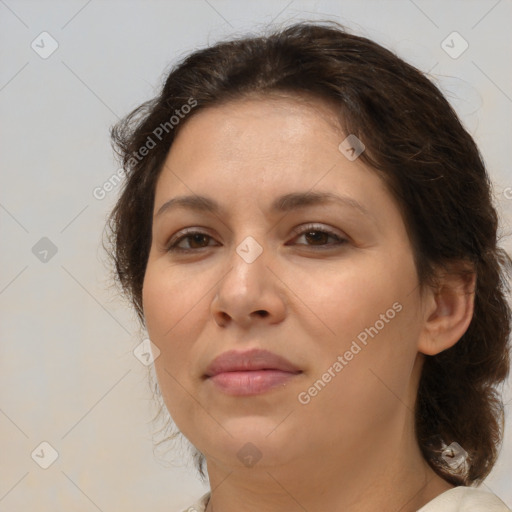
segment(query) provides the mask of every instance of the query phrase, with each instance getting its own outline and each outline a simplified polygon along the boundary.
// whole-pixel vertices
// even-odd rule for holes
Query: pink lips
[[[207,367],[205,376],[211,381],[222,391],[231,395],[255,395],[284,384],[302,371],[284,358],[266,350],[254,349],[246,352],[228,351],[215,358],[211,364]]]

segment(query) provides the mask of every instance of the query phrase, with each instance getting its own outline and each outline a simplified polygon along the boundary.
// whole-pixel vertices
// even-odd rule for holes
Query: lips
[[[290,373],[300,373],[302,371],[285,358],[266,350],[254,349],[244,352],[240,352],[232,350],[225,352],[213,360],[211,364],[206,368],[205,377],[212,377],[218,374],[228,372],[242,372],[262,370],[277,370]]]
[[[254,349],[246,352],[229,351],[220,355],[208,366],[205,376],[206,381],[211,382],[216,389],[228,395],[237,396],[247,396],[256,395],[277,389],[282,389],[291,380],[303,372],[288,360],[269,351],[258,349]]]

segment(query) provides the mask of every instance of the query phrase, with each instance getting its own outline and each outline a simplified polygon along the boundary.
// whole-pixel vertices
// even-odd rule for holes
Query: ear
[[[472,268],[468,273],[466,268],[466,272],[450,272],[438,277],[438,285],[436,289],[428,288],[423,300],[423,328],[418,339],[418,351],[426,355],[435,355],[455,345],[467,330],[473,317],[476,280],[476,273]]]

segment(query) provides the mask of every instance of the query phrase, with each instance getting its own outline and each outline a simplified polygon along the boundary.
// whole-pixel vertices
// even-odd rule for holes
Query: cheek
[[[143,303],[144,315],[149,334],[157,341],[165,342],[166,346],[171,339],[178,342],[180,338],[178,334],[182,328],[189,320],[188,316],[194,313],[195,308],[199,308],[204,291],[198,283],[200,279],[190,279],[190,276],[184,276],[178,271],[163,262],[157,260],[153,262],[149,262],[146,270],[143,287]]]
[[[178,273],[157,264],[148,264],[144,281],[143,292],[144,317],[150,340],[160,349],[160,355],[155,361],[155,368],[162,394],[171,412],[177,407],[177,403],[186,397],[184,390],[189,380],[192,369],[189,363],[193,358],[192,352],[194,345],[193,341],[199,337],[199,329],[201,325],[198,316],[208,314],[202,299],[204,293],[193,280],[180,278]]]
[[[297,291],[305,301],[318,320],[317,324],[321,327],[331,349],[340,349],[347,343],[359,336],[363,343],[369,329],[373,334],[377,328],[379,339],[396,328],[404,314],[402,310],[404,302],[416,283],[414,266],[412,262],[404,260],[400,264],[369,257],[359,258],[340,266],[337,270],[328,269],[324,278],[317,273],[304,274],[300,280],[301,286]]]
[[[158,383],[164,404],[177,428],[182,432],[194,432],[195,427],[191,412],[196,404],[191,400],[191,392],[193,388],[191,384],[192,362],[198,358],[193,353],[194,341],[200,334],[196,331],[199,322],[195,323],[200,306],[192,287],[181,284],[174,279],[170,281],[165,274],[148,269],[145,280],[143,297],[144,303],[144,312],[148,334],[151,340],[160,349],[160,354],[154,363]]]
[[[366,319],[358,320],[358,325],[351,324],[350,330],[353,335],[344,335],[344,326],[351,323],[350,316],[339,316],[337,327],[340,334],[336,340],[322,356],[320,364],[315,367],[315,371],[300,390],[308,395],[302,397],[310,400],[309,404],[302,406],[306,422],[320,421],[325,438],[357,439],[370,440],[388,423],[408,414],[413,407],[408,398],[412,371],[416,357],[414,324],[409,306],[397,301],[387,310],[387,302],[368,305]],[[375,313],[384,314],[385,320],[381,320]]]
[[[405,254],[400,258],[375,260],[366,264],[359,260],[357,268],[345,267],[337,273],[331,273],[329,286],[317,287],[316,291],[308,295],[311,307],[329,328],[331,334],[322,338],[322,346],[318,346],[318,359],[312,381],[319,378],[333,366],[339,356],[343,357],[343,369],[338,372],[339,378],[333,379],[333,385],[329,384],[331,399],[345,403],[345,410],[375,411],[390,405],[385,398],[395,399],[393,393],[403,395],[408,385],[417,350],[416,345],[419,333],[419,325],[417,293],[413,293],[417,284],[415,267],[411,258]]]

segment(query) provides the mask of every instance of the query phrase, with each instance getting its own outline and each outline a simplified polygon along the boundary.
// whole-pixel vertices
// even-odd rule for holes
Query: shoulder
[[[182,512],[205,512],[207,504],[209,500],[210,496],[210,491],[206,493],[194,503],[187,508],[181,511]]]
[[[512,512],[503,501],[494,494],[483,489],[463,486],[459,486],[451,489],[441,494],[417,511],[420,512]]]

